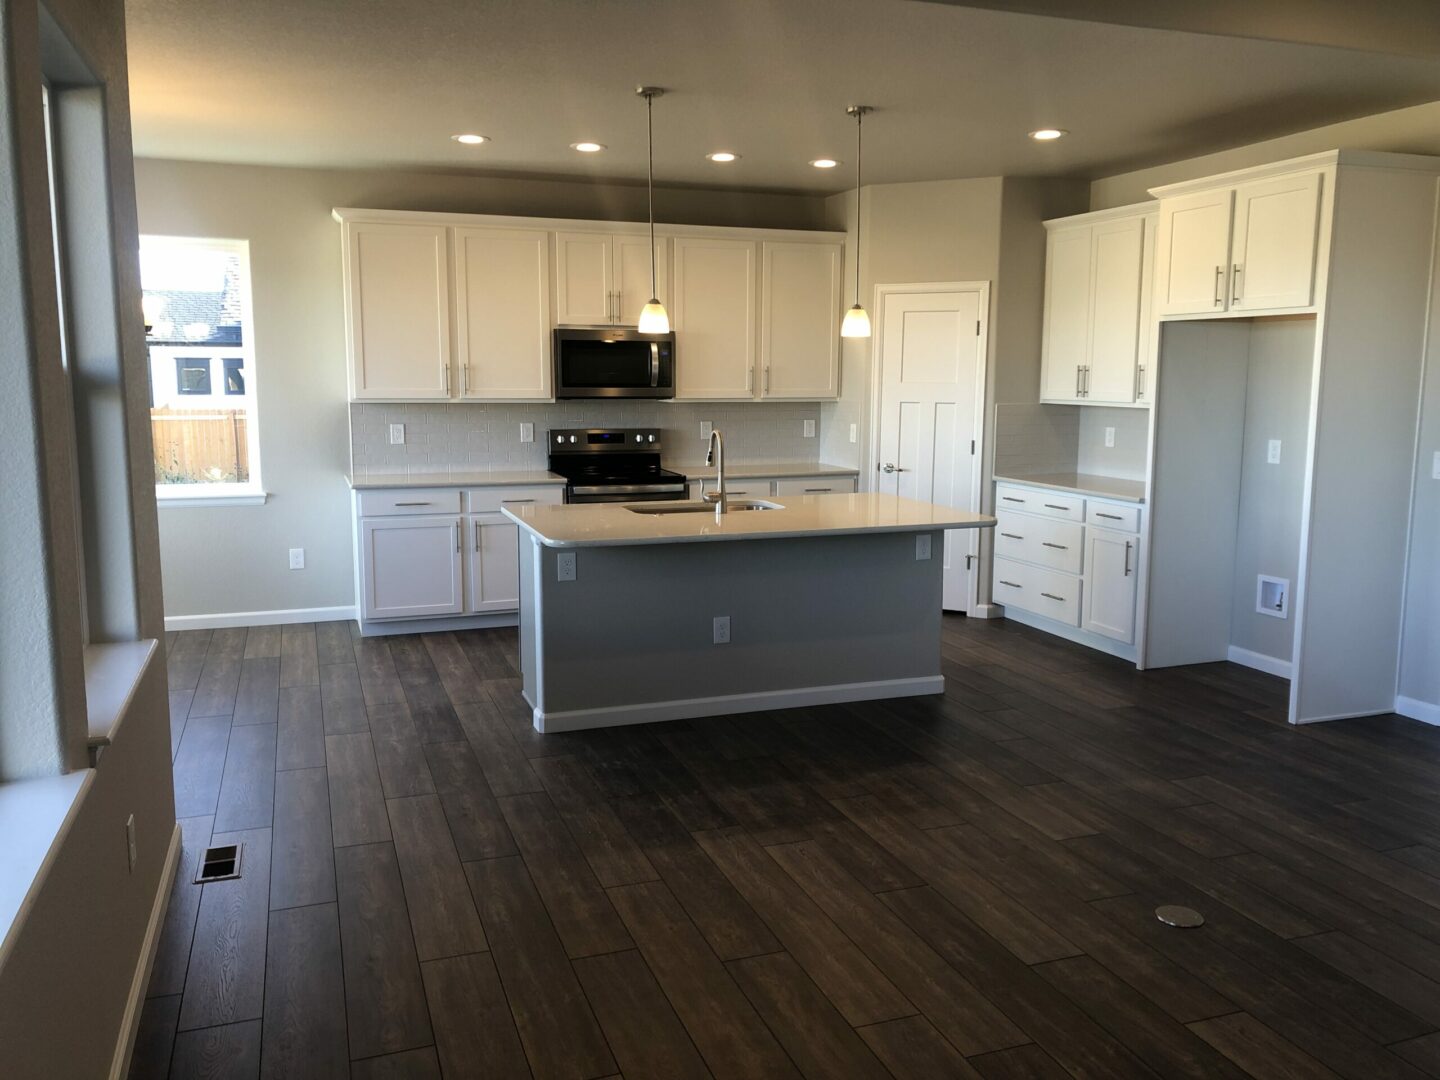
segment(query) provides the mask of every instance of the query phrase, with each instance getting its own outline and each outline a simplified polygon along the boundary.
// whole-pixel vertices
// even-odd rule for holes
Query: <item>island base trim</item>
[[[917,696],[939,695],[944,692],[945,678],[941,675],[783,689],[728,695],[631,704],[589,709],[547,712],[540,708],[532,709],[535,731],[550,733],[758,711],[764,711],[858,701]]]

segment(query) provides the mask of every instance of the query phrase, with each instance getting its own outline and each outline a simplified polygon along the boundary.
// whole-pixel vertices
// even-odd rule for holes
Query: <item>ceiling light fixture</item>
[[[583,141],[570,144],[572,149],[584,153],[597,153],[606,149],[605,145],[589,141]]]
[[[1028,133],[1030,138],[1036,141],[1052,141],[1057,140],[1069,133],[1065,129],[1051,128],[1043,128],[1032,131]]]
[[[642,85],[636,88],[637,95],[645,98],[647,113],[647,184],[649,207],[650,248],[652,268],[652,296],[642,309],[638,321],[638,329],[641,333],[669,334],[671,326],[667,311],[658,299],[655,239],[655,223],[653,181],[653,99],[665,92],[660,88]]]
[[[464,133],[462,134],[456,134],[451,136],[452,140],[465,145],[477,145],[485,143],[489,141],[488,137],[483,135],[472,133]]]
[[[816,168],[823,169],[827,169],[834,168],[840,164],[838,160],[827,158],[820,158],[809,161],[809,164]]]
[[[706,158],[711,161],[717,163],[730,163],[739,159],[741,155],[732,152],[724,151],[720,151],[707,154]]]
[[[840,334],[846,338],[869,338],[871,334],[870,318],[860,302],[860,256],[861,222],[860,206],[861,192],[861,131],[864,115],[873,110],[870,106],[853,105],[847,108],[847,114],[854,117],[857,125],[856,192],[856,217],[855,266],[855,303],[846,313],[843,319]]]

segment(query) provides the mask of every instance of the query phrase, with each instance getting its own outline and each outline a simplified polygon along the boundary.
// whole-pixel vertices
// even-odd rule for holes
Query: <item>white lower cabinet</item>
[[[460,614],[463,608],[461,534],[461,518],[448,516],[402,515],[360,520],[362,582],[361,613],[363,619],[415,618]]]
[[[994,598],[1008,607],[1018,607],[1071,626],[1079,626],[1083,584],[1080,577],[1004,558],[995,558]]]
[[[1134,643],[1139,556],[1139,536],[1090,527],[1086,543],[1085,564],[1086,589],[1084,598],[1082,628],[1127,644]]]
[[[775,480],[775,496],[840,493],[854,493],[856,489],[856,478],[847,476],[842,477],[826,476]]]
[[[518,609],[519,595],[518,566],[518,528],[501,513],[474,514],[467,518],[470,541],[467,562],[467,610],[471,612],[509,611]]]

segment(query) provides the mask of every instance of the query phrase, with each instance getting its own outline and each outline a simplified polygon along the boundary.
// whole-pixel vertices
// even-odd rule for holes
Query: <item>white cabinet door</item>
[[[1224,312],[1227,294],[1233,189],[1224,189],[1162,200],[1159,213],[1157,272],[1157,302],[1159,315],[1201,314]]]
[[[749,399],[754,397],[753,380],[756,345],[756,244],[750,241],[680,236],[674,240],[674,326],[676,334],[677,399]]]
[[[1046,285],[1043,330],[1041,399],[1045,401],[1079,401],[1084,366],[1088,363],[1092,275],[1092,226],[1052,229],[1047,237]]]
[[[1235,192],[1235,222],[1229,285],[1231,310],[1265,310],[1309,307],[1313,302],[1320,199],[1321,173],[1315,172],[1241,185]]]
[[[363,593],[360,612],[365,619],[404,618],[459,614],[463,608],[461,541],[461,519],[457,517],[405,516],[360,519]]]
[[[350,371],[351,400],[444,399],[451,397],[450,380],[449,283],[446,228],[411,224],[348,222],[343,227],[343,249]]]
[[[1087,527],[1082,628],[1128,644],[1134,643],[1140,538],[1134,535]]]
[[[497,512],[469,516],[468,520],[469,535],[467,610],[471,612],[509,611],[518,609],[519,593],[518,564],[518,528],[507,518]]]
[[[613,305],[616,324],[633,327],[638,324],[641,311],[651,297],[651,257],[648,236],[616,236],[612,238],[613,254],[613,287],[615,294]],[[655,241],[655,294],[669,311],[669,290],[668,241],[662,237]]]
[[[552,394],[551,345],[549,298],[549,234],[540,230],[456,228],[453,236],[456,295],[456,354],[462,397],[469,399],[524,399],[549,398]]]
[[[837,244],[762,242],[760,347],[761,395],[767,398],[813,400],[837,397],[838,390],[840,299],[842,265],[841,246]]]
[[[1137,370],[1141,337],[1141,308],[1146,222],[1142,217],[1094,225],[1091,248],[1093,255],[1090,354],[1083,382],[1084,400],[1100,404],[1128,404],[1135,400]]]
[[[612,238],[609,234],[585,232],[556,232],[555,237],[555,285],[556,307],[555,320],[558,325],[577,325],[581,326],[610,324],[614,318],[614,296]]]

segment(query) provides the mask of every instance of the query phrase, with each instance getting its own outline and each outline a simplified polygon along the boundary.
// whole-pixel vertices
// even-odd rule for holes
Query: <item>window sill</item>
[[[156,486],[157,504],[161,507],[186,507],[193,508],[214,507],[257,506],[264,505],[268,499],[268,492],[246,485],[214,484],[184,484]]]
[[[92,753],[111,742],[117,727],[128,711],[135,692],[158,647],[158,643],[152,639],[87,645],[84,651],[84,660],[89,736],[89,743]]]
[[[47,869],[78,810],[79,805],[95,776],[94,769],[83,769],[59,776],[0,783],[0,879],[0,968],[4,964],[14,944],[16,930],[21,923]]]

